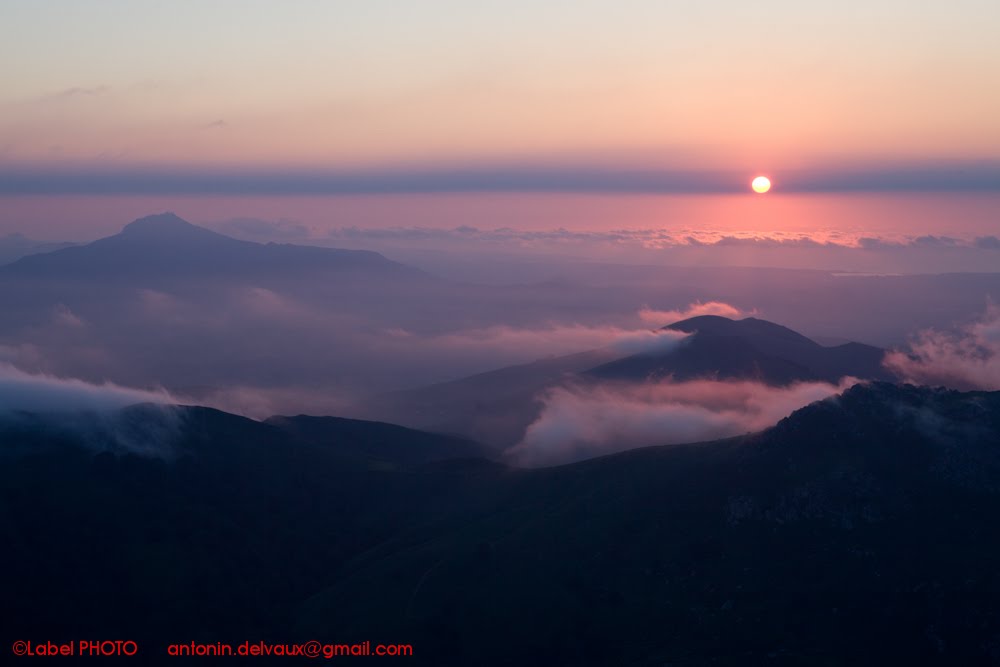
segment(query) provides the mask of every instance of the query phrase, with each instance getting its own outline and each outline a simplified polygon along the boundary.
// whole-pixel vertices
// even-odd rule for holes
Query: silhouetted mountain
[[[663,328],[692,333],[691,337],[681,346],[664,353],[637,354],[599,366],[588,371],[588,375],[603,379],[639,381],[666,379],[685,380],[697,378],[752,379],[778,385],[801,381],[823,380],[834,383],[846,376],[878,380],[890,380],[894,378],[882,365],[883,349],[857,343],[849,343],[833,347],[825,347],[783,326],[754,318],[748,318],[738,321],[718,316],[700,316],[669,325]]]
[[[402,464],[415,464],[457,458],[468,458],[485,455],[485,451],[476,442],[466,439],[428,433],[382,422],[327,417],[301,416],[293,417],[276,416],[267,419],[265,423],[283,430],[298,441],[321,445],[333,443],[340,455],[352,457],[360,461],[379,461]]]
[[[35,240],[18,233],[0,237],[0,265],[9,263],[26,256],[31,255],[50,252],[74,246],[74,243],[52,242],[47,242]]]
[[[315,590],[318,582],[335,582],[335,573],[348,559],[420,520],[439,494],[414,475],[423,461],[446,455],[467,455],[459,441],[382,424],[333,419],[281,418],[262,423],[210,409],[137,405],[114,413],[6,414],[0,422],[0,521],[5,537],[5,564],[0,579],[6,586],[4,615],[16,614],[20,631],[48,627],[55,637],[80,631],[128,630],[159,643],[175,630],[206,639],[213,634],[235,638],[244,631],[256,633],[285,625],[288,611]],[[144,661],[155,662],[164,652],[148,648]]]
[[[201,408],[179,409],[172,459],[101,452],[33,430],[23,414],[15,435],[4,431],[0,483],[0,522],[5,536],[4,615],[10,639],[110,631],[145,641],[144,662],[170,662],[158,652],[174,636],[210,642],[265,637],[279,641],[412,642],[416,664],[776,664],[987,664],[999,658],[1000,582],[995,565],[1000,549],[994,518],[1000,507],[1000,394],[871,384],[799,410],[767,432],[723,441],[642,449],[562,467],[522,471],[470,459],[421,464],[358,456],[365,448],[365,423],[291,418],[264,424]],[[164,409],[140,406],[126,410],[129,420],[161,420]],[[454,446],[424,434],[412,434],[427,449]],[[386,443],[386,425],[374,425],[374,440]],[[348,434],[346,449],[338,447],[340,430]]]
[[[0,413],[0,456],[21,453],[38,452],[40,447],[55,449],[70,447],[101,453],[124,455],[137,454],[167,460],[206,455],[267,456],[267,451],[249,448],[256,443],[289,443],[323,450],[341,462],[365,466],[383,463],[413,465],[454,458],[469,458],[481,454],[477,442],[428,433],[386,423],[329,417],[295,416],[275,416],[260,422],[206,407],[138,404],[111,412],[30,413],[26,412]]]
[[[51,279],[122,279],[211,277],[220,278],[282,274],[307,276],[311,273],[363,274],[367,276],[392,277],[413,279],[428,276],[420,271],[391,261],[376,252],[269,243],[261,244],[238,240],[189,223],[170,212],[141,218],[129,224],[118,234],[89,243],[39,255],[28,256],[0,269],[0,276]]]
[[[360,557],[340,583],[303,605],[297,626],[304,635],[332,626],[347,636],[405,636],[452,663],[511,664],[526,654],[537,664],[729,665],[734,664],[987,664],[997,659],[1000,581],[993,563],[1000,552],[993,516],[1000,508],[1000,393],[969,393],[877,384],[852,388],[843,396],[806,407],[764,433],[720,442],[644,449],[553,469],[498,473],[498,483],[463,506],[476,509],[458,526],[450,515]]]

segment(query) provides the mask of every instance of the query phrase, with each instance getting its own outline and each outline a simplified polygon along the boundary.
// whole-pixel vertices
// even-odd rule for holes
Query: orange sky
[[[254,3],[181,0],[163,7],[113,0],[93,6],[60,0],[49,3],[14,3],[0,26],[0,62],[5,71],[0,100],[0,166],[113,164],[354,168],[436,164],[548,163],[781,172],[848,163],[1000,160],[1000,75],[1000,3],[975,0],[922,4],[892,0],[819,4],[774,0],[759,2],[499,2],[465,3],[441,0],[410,4],[386,1]]]

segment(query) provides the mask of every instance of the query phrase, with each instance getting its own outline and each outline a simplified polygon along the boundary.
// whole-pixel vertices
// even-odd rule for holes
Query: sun
[[[771,182],[766,176],[757,176],[752,180],[751,186],[755,193],[762,194],[768,192],[771,187]]]

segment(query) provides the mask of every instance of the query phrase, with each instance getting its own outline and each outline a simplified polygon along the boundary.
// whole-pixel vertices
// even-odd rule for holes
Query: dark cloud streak
[[[188,168],[77,163],[69,166],[21,165],[0,166],[0,194],[119,194],[344,195],[353,194],[511,192],[677,194],[743,193],[749,191],[746,172],[665,170],[646,168],[619,168],[606,166],[470,165],[347,170],[341,169]],[[776,191],[805,193],[836,192],[921,191],[1000,192],[1000,163],[943,164],[931,163],[922,166],[873,168],[863,167],[794,172],[775,180]]]

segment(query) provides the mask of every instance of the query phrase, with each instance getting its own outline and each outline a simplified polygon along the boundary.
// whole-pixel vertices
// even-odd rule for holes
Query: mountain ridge
[[[602,379],[645,381],[666,379],[683,380],[703,378],[722,379],[752,379],[775,385],[783,385],[805,381],[822,381],[836,383],[846,377],[875,380],[890,380],[895,378],[882,364],[884,349],[857,343],[848,343],[831,347],[823,346],[791,329],[769,321],[755,318],[737,320],[707,314],[666,325],[663,330],[683,331],[690,334],[683,347],[660,353],[642,353],[616,360],[589,370],[586,374]]]
[[[214,641],[243,641],[247,632],[301,642],[335,626],[339,641],[404,641],[420,649],[414,664],[504,665],[523,660],[526,650],[538,664],[721,664],[928,664],[990,664],[1000,612],[1000,582],[993,557],[1000,546],[992,520],[1000,509],[1000,392],[965,392],[872,382],[807,406],[763,432],[710,442],[649,447],[551,468],[524,470],[462,459],[407,463],[340,455],[336,443],[312,441],[273,425],[195,408],[185,422],[188,454],[173,460],[72,448],[12,447],[5,437],[0,475],[0,519],[9,538],[9,567],[0,570],[8,632],[94,632],[110,626],[152,645],[166,632],[186,636],[211,626]],[[499,624],[508,629],[503,643],[481,652]]]
[[[128,224],[118,233],[86,244],[23,257],[0,268],[0,274],[10,277],[56,279],[106,279],[183,278],[206,274],[214,277],[243,276],[264,272],[270,274],[301,274],[336,271],[346,274],[362,274],[397,279],[430,280],[431,276],[415,268],[394,262],[375,252],[288,244],[262,244],[233,238],[193,224],[170,212],[142,217]]]
[[[14,262],[23,257],[38,254],[42,254],[75,246],[76,244],[68,242],[39,241],[28,237],[20,233],[12,233],[0,238],[0,266]]]

